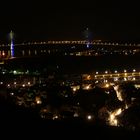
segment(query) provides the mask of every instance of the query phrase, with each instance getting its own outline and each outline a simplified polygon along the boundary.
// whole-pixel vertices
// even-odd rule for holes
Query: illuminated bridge
[[[67,55],[99,55],[106,52],[115,52],[128,54],[131,53],[135,53],[140,51],[140,44],[132,43],[123,43],[111,42],[99,40],[88,41],[84,40],[64,40],[62,41],[48,41],[36,42],[38,41],[32,42],[25,42],[17,44],[14,44],[15,57],[41,55],[48,55],[52,54]],[[0,58],[8,58],[11,56],[11,52],[10,48],[11,44],[1,44],[0,47]],[[87,43],[89,46],[89,48],[86,47]]]
[[[83,43],[83,45],[87,44],[87,42],[92,45],[97,45],[112,46],[129,46],[127,47],[132,46],[140,46],[140,44],[130,43],[123,43],[111,42],[107,42],[100,40],[95,40],[88,42],[90,41],[82,40],[63,40],[61,41],[50,41],[36,42],[37,41],[33,42],[29,42],[17,44],[14,45],[16,46],[20,46],[35,45],[41,45],[45,44],[43,45],[56,44],[63,44],[61,45],[66,44],[70,44],[68,45],[77,44],[82,45]],[[0,47],[3,47],[10,46],[10,44],[0,44]]]

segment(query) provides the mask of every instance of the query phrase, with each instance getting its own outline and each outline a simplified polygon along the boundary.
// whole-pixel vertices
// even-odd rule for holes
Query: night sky
[[[88,2],[88,1],[77,3],[73,1],[68,1],[64,3],[60,2],[53,1],[49,2],[46,0],[46,2],[39,1],[37,2],[30,1],[30,2],[23,1],[23,2],[20,1],[16,3],[12,2],[5,3],[1,3],[0,8],[0,41],[4,42],[8,41],[7,36],[8,32],[12,29],[15,33],[15,41],[20,42],[34,40],[63,40],[67,39],[70,40],[83,39],[84,37],[83,33],[87,26],[92,33],[92,39],[113,40],[138,41],[140,40],[140,21],[139,4],[137,3],[128,2],[124,3],[120,2],[118,3],[114,1],[112,2],[102,2],[92,1],[92,3]]]

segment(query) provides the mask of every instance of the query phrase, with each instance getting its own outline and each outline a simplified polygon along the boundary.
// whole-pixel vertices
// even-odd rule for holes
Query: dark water
[[[9,64],[7,66],[10,68],[16,67],[19,68],[30,68],[37,69],[48,68],[57,69],[59,72],[64,73],[84,73],[94,71],[101,71],[108,70],[112,71],[117,70],[122,70],[126,69],[132,71],[132,69],[140,69],[140,56],[123,56],[117,55],[115,56],[95,56],[97,57],[89,56],[57,56],[39,57],[34,57],[18,58],[11,60],[9,60],[5,63]]]

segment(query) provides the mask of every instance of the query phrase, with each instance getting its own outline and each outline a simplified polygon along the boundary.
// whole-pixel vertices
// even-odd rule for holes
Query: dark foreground
[[[20,109],[13,105],[1,99],[0,104],[0,127],[1,137],[5,139],[9,138],[26,139],[30,138],[35,139],[37,138],[42,139],[71,139],[83,139],[81,138],[88,139],[134,139],[140,135],[139,131],[135,131],[135,132],[128,130],[126,130],[122,128],[112,127],[101,125],[97,123],[91,124],[93,123],[88,122],[88,123],[78,119],[76,120],[70,120],[56,121],[44,120],[40,119],[40,118],[36,111],[23,109]]]

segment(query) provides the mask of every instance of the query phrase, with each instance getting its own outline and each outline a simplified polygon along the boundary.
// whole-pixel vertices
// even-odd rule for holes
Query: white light
[[[117,85],[118,86],[114,86],[114,89],[116,92],[118,100],[123,101],[122,95],[120,91],[119,90],[119,86]]]
[[[115,116],[117,115],[120,115],[122,113],[122,109],[120,107],[117,111],[116,109]]]
[[[112,112],[109,118],[109,121],[110,125],[115,126],[117,126],[118,123],[116,119],[115,118],[114,112],[113,114]]]
[[[116,118],[116,116],[120,115],[122,113],[122,109],[120,108],[111,113],[109,117],[109,121],[110,125],[114,126],[118,126],[118,122]]]
[[[115,116],[113,112],[111,115],[110,113],[110,119],[111,121],[114,120]]]
[[[5,56],[5,53],[3,51],[2,55]]]
[[[106,75],[108,72],[109,71],[105,71]]]
[[[78,113],[74,113],[74,117],[79,117]]]
[[[125,79],[124,77],[124,81],[127,81],[126,77]]]
[[[105,87],[108,88],[109,86],[109,84],[106,84]]]
[[[66,94],[65,96],[67,99],[68,95],[68,94]]]
[[[125,109],[128,109],[128,105],[126,103],[125,105]]]
[[[36,102],[37,104],[41,104],[42,103],[41,100],[37,100]]]
[[[125,73],[128,71],[124,70]]]
[[[30,82],[28,82],[28,85],[30,85]]]
[[[90,87],[88,86],[90,85],[86,86],[87,91]]]
[[[134,70],[133,68],[133,72],[136,72],[135,68]]]
[[[95,73],[98,74],[98,71]]]
[[[15,70],[12,72],[15,74],[17,74],[17,71]]]
[[[134,76],[133,78],[134,82],[136,79]]]
[[[114,81],[118,81],[118,77],[116,77],[115,76]]]
[[[87,118],[89,120],[93,119],[92,118],[91,115],[88,115]]]
[[[14,85],[16,85],[16,82],[14,82]]]
[[[25,87],[25,84],[23,84],[22,87]]]
[[[99,81],[95,81],[96,85]]]
[[[15,93],[11,93],[9,94],[13,96],[14,94]]]
[[[115,70],[115,73],[117,73],[117,70]]]
[[[3,82],[0,82],[0,84],[3,84]]]
[[[108,94],[111,92],[107,91],[105,92]]]
[[[53,120],[58,119],[58,116],[56,114],[53,118]]]
[[[74,93],[76,90],[76,88],[73,88]]]

